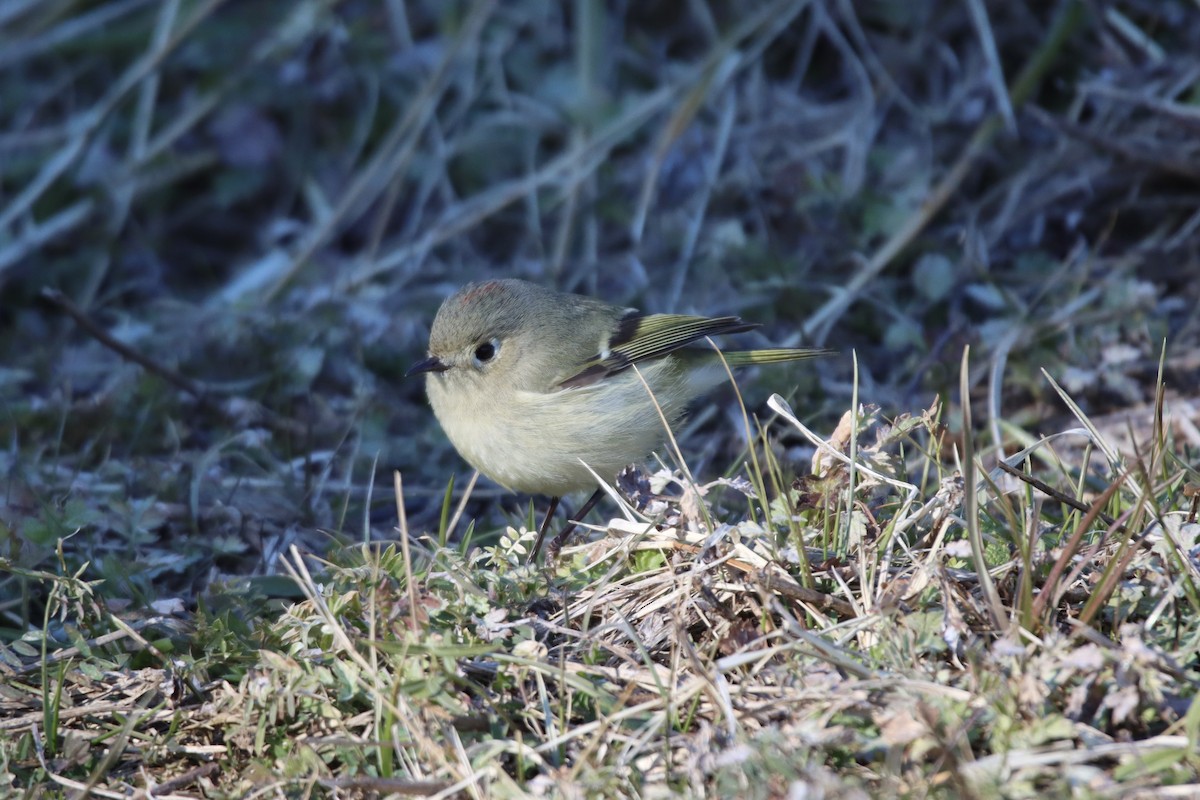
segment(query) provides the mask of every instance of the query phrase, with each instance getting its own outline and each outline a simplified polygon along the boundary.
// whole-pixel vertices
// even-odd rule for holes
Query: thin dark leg
[[[548,549],[548,559],[553,560],[557,558],[559,552],[578,523],[582,521],[595,506],[604,494],[603,489],[597,489],[574,516],[568,520],[566,525],[552,541]]]
[[[543,521],[539,528],[537,537],[527,563],[531,564],[536,563],[537,558],[550,525],[551,521],[560,501],[560,497],[552,497],[549,508]]]

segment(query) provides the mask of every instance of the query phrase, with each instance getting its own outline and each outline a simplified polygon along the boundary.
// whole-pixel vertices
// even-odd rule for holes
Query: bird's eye
[[[494,358],[498,350],[499,344],[497,339],[492,339],[477,346],[474,352],[474,356],[479,362],[484,363],[488,362]]]

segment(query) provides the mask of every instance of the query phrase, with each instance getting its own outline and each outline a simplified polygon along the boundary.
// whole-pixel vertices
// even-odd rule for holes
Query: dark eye
[[[477,346],[474,352],[475,358],[480,362],[487,362],[495,357],[499,344],[497,340],[493,339]]]

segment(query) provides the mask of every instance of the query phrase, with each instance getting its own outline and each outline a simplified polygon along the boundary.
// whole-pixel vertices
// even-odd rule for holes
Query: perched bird
[[[605,479],[614,476],[626,465],[640,460],[667,438],[660,412],[672,424],[681,417],[689,403],[726,378],[725,368],[705,337],[747,331],[758,326],[734,316],[713,317],[642,313],[581,295],[558,292],[523,280],[506,279],[467,284],[444,301],[432,323],[427,358],[414,364],[405,375],[426,374],[427,394],[437,419],[460,455],[486,476],[510,490],[548,495],[553,500],[530,557],[536,559],[551,516],[563,495],[597,486],[585,464]],[[786,348],[722,353],[730,367],[793,361],[825,354],[822,350]],[[602,494],[597,489],[576,519],[585,516]],[[556,551],[570,528],[557,536]]]

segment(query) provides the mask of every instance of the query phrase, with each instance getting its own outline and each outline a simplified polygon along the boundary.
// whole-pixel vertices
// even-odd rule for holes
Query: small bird
[[[460,455],[483,474],[510,490],[551,496],[551,505],[529,558],[536,561],[549,521],[563,495],[597,486],[592,472],[607,478],[642,458],[667,438],[662,418],[673,424],[681,418],[689,403],[727,378],[719,355],[704,340],[707,336],[745,332],[758,326],[734,316],[712,317],[644,313],[580,295],[563,293],[515,278],[466,284],[443,302],[432,323],[427,358],[412,365],[405,375],[426,374],[427,394],[436,417]],[[722,353],[730,367],[794,361],[826,354],[824,350],[785,348]],[[597,489],[575,518],[582,519],[603,494]],[[555,538],[555,553],[573,527],[572,523]]]

